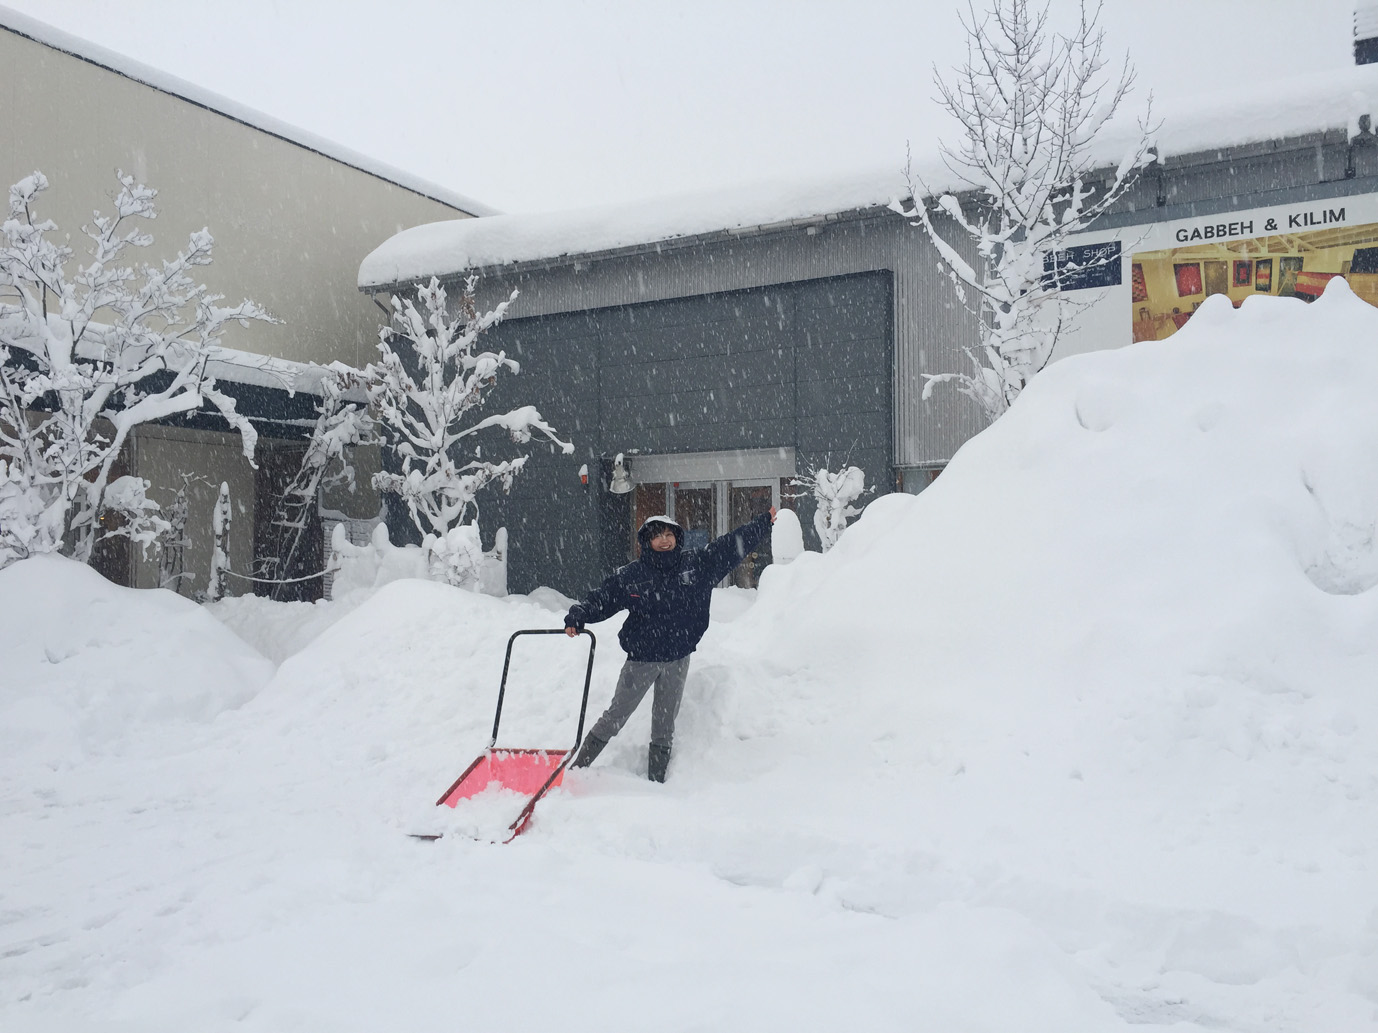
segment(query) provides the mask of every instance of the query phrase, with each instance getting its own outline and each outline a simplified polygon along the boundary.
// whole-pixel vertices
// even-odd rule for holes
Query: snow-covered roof
[[[327,371],[326,367],[313,363],[307,363],[238,350],[216,345],[210,348],[207,372],[218,380],[292,392],[300,391],[319,395],[321,382]]]
[[[398,233],[365,257],[359,271],[359,287],[368,289],[476,268],[606,251],[724,231],[731,232],[887,205],[893,199],[909,195],[898,165],[893,169],[839,179],[761,182],[732,189],[690,194],[638,203],[551,213],[508,215],[424,224]]]
[[[882,206],[909,193],[898,154],[894,167],[827,179],[779,180],[636,203],[553,213],[520,214],[425,224],[402,231],[371,252],[360,265],[358,284],[366,290],[488,267],[568,258],[663,243],[718,232],[734,232]],[[1353,130],[1359,116],[1378,108],[1378,64],[1271,81],[1265,97],[1254,91],[1205,93],[1154,108],[1154,120],[1163,119],[1153,138],[1161,158],[1339,129]],[[931,190],[961,189],[938,159],[936,140],[916,143],[914,164],[920,182]],[[1116,165],[1137,137],[1137,127],[1125,125],[1096,141],[1095,156],[1109,166]]]
[[[497,210],[465,196],[289,124],[205,89],[8,8],[0,6],[0,27],[199,106],[466,213],[477,216],[496,215]]]

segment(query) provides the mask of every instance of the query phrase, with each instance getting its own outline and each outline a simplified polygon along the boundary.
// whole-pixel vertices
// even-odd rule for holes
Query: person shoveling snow
[[[650,516],[637,532],[641,558],[617,570],[581,602],[571,607],[564,620],[567,636],[575,636],[588,624],[608,619],[624,609],[630,611],[618,637],[628,655],[609,706],[590,731],[571,766],[588,767],[631,716],[651,685],[655,684],[647,778],[664,783],[672,750],[674,729],[692,654],[708,627],[712,589],[759,546],[775,520],[776,508],[767,512],[700,549],[687,551],[682,548],[683,527],[666,515]]]

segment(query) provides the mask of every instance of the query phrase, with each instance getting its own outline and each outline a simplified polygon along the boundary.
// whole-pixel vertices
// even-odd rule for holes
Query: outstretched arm
[[[764,513],[747,523],[710,543],[705,549],[706,565],[714,582],[726,576],[748,555],[756,550],[769,533],[776,514],[776,508],[772,506],[768,513]]]
[[[571,607],[564,620],[567,635],[576,636],[586,623],[595,623],[609,618],[624,608],[626,604],[625,594],[618,574],[614,573],[604,580],[601,586],[589,593],[583,601]]]

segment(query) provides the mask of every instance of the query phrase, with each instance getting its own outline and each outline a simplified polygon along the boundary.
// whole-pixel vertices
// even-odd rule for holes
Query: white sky
[[[962,57],[963,39],[953,0],[794,0],[673,3],[651,0],[159,0],[0,0],[14,9],[505,211],[528,212],[634,200],[782,176],[827,175],[903,165],[906,140],[922,151],[944,124],[932,100],[932,65],[948,68]],[[1209,112],[1212,93],[1285,98],[1288,77],[1351,65],[1353,0],[1106,0],[1105,23],[1113,55],[1129,50],[1141,76],[1136,106],[1151,87],[1158,112],[1169,119]],[[1075,8],[1071,0],[1053,0],[1059,14]]]

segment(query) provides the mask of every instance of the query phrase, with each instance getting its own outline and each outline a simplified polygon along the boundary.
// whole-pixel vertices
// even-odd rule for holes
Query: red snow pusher
[[[589,695],[596,639],[586,628],[579,633],[587,636],[590,642],[577,729],[574,745],[567,749],[497,747],[497,740],[513,647],[519,636],[565,634],[564,629],[529,629],[513,632],[508,642],[490,743],[436,802],[436,806],[456,807],[458,803],[486,790],[494,783],[530,797],[509,827],[509,835],[502,842],[509,842],[525,830],[531,819],[537,802],[552,788],[561,783],[565,769],[581,742]],[[415,838],[434,840],[440,838],[439,834],[414,834]]]

